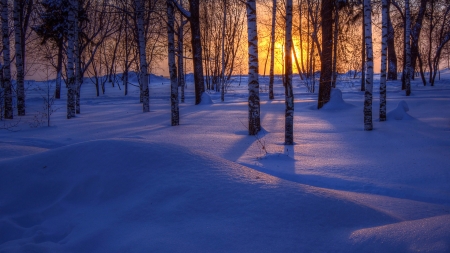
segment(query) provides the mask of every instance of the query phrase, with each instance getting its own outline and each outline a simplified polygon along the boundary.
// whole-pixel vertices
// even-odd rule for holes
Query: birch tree
[[[285,145],[294,145],[294,134],[293,130],[294,120],[294,99],[292,83],[292,43],[292,0],[286,0],[286,12],[285,45],[285,94]]]
[[[364,3],[362,9],[363,14],[362,21],[362,50],[361,54],[362,58],[361,71],[361,91],[365,91],[366,89],[365,85],[366,79],[366,69],[367,65],[366,58],[367,57],[366,54],[367,49],[366,42],[366,33],[365,35],[366,30],[366,26],[365,21],[366,21],[365,17],[364,8]]]
[[[248,101],[249,123],[249,135],[255,135],[259,132],[261,127],[260,120],[260,108],[259,85],[259,81],[258,72],[259,68],[258,61],[258,44],[257,27],[256,4],[256,0],[247,0],[246,5],[247,16],[248,42],[248,86],[249,94]]]
[[[150,108],[149,107],[149,94],[148,79],[147,66],[146,47],[144,29],[144,5],[143,0],[134,0],[134,5],[136,14],[137,34],[138,40],[140,71],[139,78],[141,86],[142,98],[143,108],[143,112],[149,112]]]
[[[67,96],[67,119],[70,119],[75,116],[75,94],[76,90],[75,83],[74,60],[75,33],[75,29],[79,29],[77,27],[75,13],[75,8],[77,0],[70,0],[68,8],[68,29],[67,27],[68,44],[66,52],[67,52],[67,68],[66,72],[67,76],[67,89],[68,87]]]
[[[380,86],[380,121],[386,121],[386,76],[387,54],[387,50],[388,28],[388,0],[382,0],[382,44],[381,53]]]
[[[274,93],[273,89],[274,79],[274,69],[275,49],[275,36],[276,20],[276,16],[277,0],[273,0],[272,13],[272,20],[271,35],[270,46],[271,44],[270,51],[270,63],[269,92],[269,99],[274,99]]]
[[[11,81],[10,58],[10,50],[9,33],[8,10],[8,0],[1,0],[2,8],[1,16],[2,20],[2,34],[3,38],[2,42],[3,46],[3,76],[4,100],[4,119],[13,119],[13,105],[12,86]]]
[[[76,114],[80,114],[80,91],[82,79],[81,76],[81,61],[80,38],[79,15],[80,6],[80,1],[77,0],[73,2],[75,3],[74,8],[75,17],[74,26],[74,66],[75,82],[74,87],[75,101],[75,105],[74,109],[75,109],[74,115]]]
[[[410,45],[411,27],[411,22],[410,9],[409,0],[405,0],[405,26],[406,28],[404,41],[405,45],[405,88],[406,96],[409,96],[411,92],[411,74],[412,70],[411,69],[411,49]]]
[[[24,77],[24,65],[23,56],[24,52],[23,51],[22,30],[21,19],[22,9],[19,0],[14,0],[13,13],[14,24],[15,44],[15,56],[16,68],[17,98],[17,107],[19,116],[25,116],[25,100]]]
[[[174,9],[173,2],[169,0],[166,0],[167,8],[167,13],[168,23],[167,27],[168,35],[168,61],[170,77],[171,85],[171,125],[175,126],[179,125],[179,117],[178,94],[178,86],[176,69],[175,54],[175,48],[174,13]]]
[[[373,60],[372,37],[372,30],[371,13],[372,9],[371,6],[371,0],[364,0],[364,19],[365,29],[366,63],[367,69],[365,87],[364,112],[364,130],[369,131],[373,130],[372,113],[372,103],[373,81]]]
[[[180,24],[178,27],[177,36],[178,56],[177,60],[178,64],[178,84],[181,89],[181,102],[184,103],[185,101],[185,90],[184,61],[184,56],[185,58],[184,51],[184,27],[187,23],[187,21],[183,19],[183,16],[180,12]],[[182,7],[182,3],[181,1],[181,5]]]

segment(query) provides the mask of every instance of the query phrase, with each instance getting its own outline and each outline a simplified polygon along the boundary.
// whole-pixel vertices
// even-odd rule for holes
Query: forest
[[[160,0],[138,1],[68,1],[46,0],[42,1],[24,0],[9,2],[5,0],[2,4],[2,50],[3,62],[1,66],[2,79],[2,118],[13,119],[13,98],[17,101],[17,116],[25,116],[25,80],[46,68],[56,80],[54,98],[59,100],[62,84],[67,88],[67,119],[71,118],[80,112],[80,90],[86,76],[94,81],[97,97],[107,84],[121,83],[124,88],[124,96],[128,94],[129,72],[139,73],[140,101],[143,106],[143,112],[149,112],[148,75],[162,68],[166,69],[172,83],[171,97],[173,125],[178,125],[179,117],[178,101],[184,102],[185,73],[188,66],[194,75],[196,104],[200,104],[203,91],[219,91],[223,102],[227,84],[233,75],[248,73],[249,97],[249,135],[257,134],[259,127],[259,74],[265,76],[267,68],[269,73],[269,99],[273,99],[273,81],[275,72],[283,76],[283,85],[286,89],[286,122],[291,121],[293,108],[292,75],[296,72],[305,83],[309,92],[318,92],[318,109],[329,101],[331,88],[335,87],[338,74],[353,72],[355,78],[361,78],[361,91],[365,91],[365,129],[371,131],[374,59],[379,56],[381,63],[381,94],[385,101],[385,81],[400,79],[407,96],[411,93],[410,81],[420,77],[423,84],[433,86],[440,69],[450,57],[450,6],[448,1],[330,1],[259,1],[226,0],[222,1],[164,1]],[[382,102],[380,119],[385,120],[386,108]],[[257,19],[257,8],[263,18]],[[12,73],[17,85],[12,85]],[[316,88],[316,76],[320,79]],[[123,74],[118,81],[117,73]],[[243,42],[248,42],[248,46],[243,46]]]
[[[393,252],[450,252],[450,0],[1,0],[2,33],[0,67],[0,252]]]

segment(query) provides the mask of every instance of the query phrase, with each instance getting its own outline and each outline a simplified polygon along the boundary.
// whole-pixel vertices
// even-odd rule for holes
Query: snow
[[[211,98],[208,94],[208,92],[207,94],[206,92],[202,94],[201,99],[200,105],[210,105],[214,103]]]
[[[388,111],[387,117],[390,119],[400,120],[404,120],[413,119],[407,112],[409,111],[409,108],[406,102],[406,101],[403,100],[399,102],[397,107],[393,110],[389,112]]]
[[[353,105],[345,102],[343,99],[341,90],[336,88],[332,88],[331,91],[330,97],[330,101],[325,104],[321,110],[330,111],[342,110],[347,109],[353,107]],[[317,109],[317,105],[313,105],[311,109]]]
[[[42,115],[47,83],[33,82],[27,92],[27,116],[0,122],[2,126],[18,124],[8,130],[0,130],[0,252],[417,252],[450,252],[450,80],[450,71],[444,70],[434,87],[423,86],[418,79],[412,82],[412,96],[406,98],[399,82],[388,82],[387,105],[389,113],[387,122],[378,122],[379,95],[374,93],[374,131],[363,131],[363,92],[359,91],[358,80],[341,77],[332,93],[331,100],[322,110],[316,110],[317,94],[309,94],[298,77],[294,78],[295,107],[294,130],[295,146],[284,146],[284,91],[280,78],[275,79],[275,100],[269,101],[267,91],[268,77],[261,77],[261,122],[263,129],[257,136],[248,136],[247,121],[247,81],[244,76],[239,86],[236,80],[228,89],[224,102],[220,102],[220,93],[212,92],[204,95],[203,105],[194,106],[193,83],[188,81],[186,103],[180,104],[180,126],[170,127],[170,81],[153,75],[150,86],[150,113],[142,113],[137,86],[129,86],[129,96],[123,96],[123,87],[107,83],[106,93],[95,98],[95,88],[87,79],[82,88],[81,114],[70,120],[65,119],[65,88],[60,100],[54,102],[50,128],[44,125]],[[413,120],[395,120],[397,114]],[[376,77],[374,91],[378,90]],[[39,84],[41,89],[31,88]],[[131,80],[138,82],[133,74]]]

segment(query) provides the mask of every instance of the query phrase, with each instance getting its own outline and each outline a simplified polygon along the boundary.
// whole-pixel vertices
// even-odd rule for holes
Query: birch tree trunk
[[[184,64],[183,62],[184,58],[184,29],[185,21],[183,21],[183,17],[180,13],[180,22],[181,24],[178,29],[178,79],[179,85],[181,89],[181,102],[184,103],[185,101],[185,91],[184,93],[185,87]]]
[[[333,0],[322,0],[321,14],[322,20],[322,52],[320,53],[321,57],[321,67],[319,88],[318,103],[318,109],[322,108],[330,99],[332,78],[332,58],[333,36],[333,20],[332,15],[333,5]]]
[[[332,80],[332,87],[336,89],[337,69],[337,53],[339,30],[339,18],[338,1],[334,1],[334,9],[335,7],[334,14],[334,33],[333,40],[333,62],[332,75],[333,73]]]
[[[372,109],[373,77],[373,60],[372,37],[372,33],[371,10],[372,12],[371,4],[371,0],[364,0],[364,14],[365,34],[366,56],[366,61],[367,69],[365,87],[364,112],[364,130],[369,131],[373,129],[372,113]]]
[[[140,73],[139,79],[142,86],[141,90],[142,94],[143,112],[149,112],[150,108],[149,107],[149,93],[148,80],[147,67],[148,69],[146,58],[146,47],[144,29],[144,7],[143,0],[134,0],[136,15],[137,30],[138,40],[139,53]]]
[[[23,43],[22,38],[21,15],[22,10],[20,5],[19,0],[14,0],[14,5],[13,16],[14,22],[15,44],[15,54],[16,68],[17,98],[17,107],[19,116],[25,116],[25,100],[24,77],[24,66],[22,44]]]
[[[75,50],[74,54],[75,74],[75,83],[74,87],[75,91],[75,114],[80,114],[80,89],[82,80],[81,79],[81,61],[80,56],[81,58],[80,43],[79,38],[80,34],[79,23],[79,19],[78,15],[79,9],[79,2],[80,1],[76,0],[75,11],[74,37],[74,44]]]
[[[70,119],[75,116],[75,83],[74,60],[74,55],[75,33],[76,22],[75,17],[75,8],[77,0],[69,0],[68,21],[68,37],[67,58],[67,70],[66,70],[68,82],[67,87],[68,87],[67,96],[67,119]]]
[[[171,125],[175,126],[179,125],[179,115],[178,94],[178,90],[177,73],[175,57],[175,49],[174,12],[174,8],[173,3],[169,0],[166,1],[167,6],[167,10],[168,24],[167,28],[168,34],[168,60],[169,70],[171,85]]]
[[[364,6],[363,8],[362,29],[362,52],[361,72],[361,91],[365,91],[366,89],[365,85],[366,79],[366,66],[367,68],[366,61],[366,49],[367,51],[366,44],[365,23],[364,10]]]
[[[10,46],[9,37],[8,14],[8,0],[2,0],[2,30],[3,38],[2,42],[3,46],[3,77],[4,99],[4,119],[13,119],[13,105],[12,88],[11,81],[10,58]]]
[[[270,60],[269,89],[269,99],[274,99],[274,93],[273,89],[274,79],[274,69],[275,49],[275,36],[276,16],[276,12],[277,0],[273,0],[272,15],[271,39],[270,44],[271,44],[270,53]]]
[[[249,135],[256,135],[259,131],[261,127],[260,122],[260,106],[259,87],[258,72],[259,68],[258,63],[258,44],[257,27],[256,4],[255,0],[247,0],[246,5],[247,16],[248,38],[248,66],[249,64],[248,85],[249,95],[248,99],[249,121]]]
[[[227,9],[227,2],[228,1],[224,0],[224,16],[222,28],[222,40],[221,45],[222,57],[221,68],[222,66],[221,73],[221,99],[222,103],[224,101],[225,87],[225,33],[226,29]]]
[[[294,134],[293,130],[294,120],[294,99],[292,83],[292,20],[292,0],[286,0],[286,12],[285,45],[285,107],[285,145],[294,145]]]
[[[405,28],[406,26],[405,35],[405,58],[405,84],[406,96],[409,96],[411,92],[411,49],[410,45],[411,27],[411,22],[410,11],[409,0],[405,0]]]
[[[382,44],[381,53],[380,88],[380,121],[386,121],[386,75],[387,55],[387,49],[388,27],[388,0],[382,0]]]

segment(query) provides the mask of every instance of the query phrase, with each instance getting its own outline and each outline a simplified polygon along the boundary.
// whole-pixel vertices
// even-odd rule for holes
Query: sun
[[[260,74],[264,75],[268,75],[270,71],[270,38],[266,38],[259,43],[260,67]],[[274,62],[274,74],[279,75],[284,73],[284,61],[285,57],[284,46],[284,39],[280,39],[275,41],[275,46],[274,51],[275,55]],[[304,65],[307,58],[306,46],[304,42],[301,50],[299,41],[294,39],[293,44],[297,59],[300,66],[302,66],[302,60]],[[297,65],[296,64],[294,54],[294,50],[291,55],[293,68],[293,73],[298,73]]]

